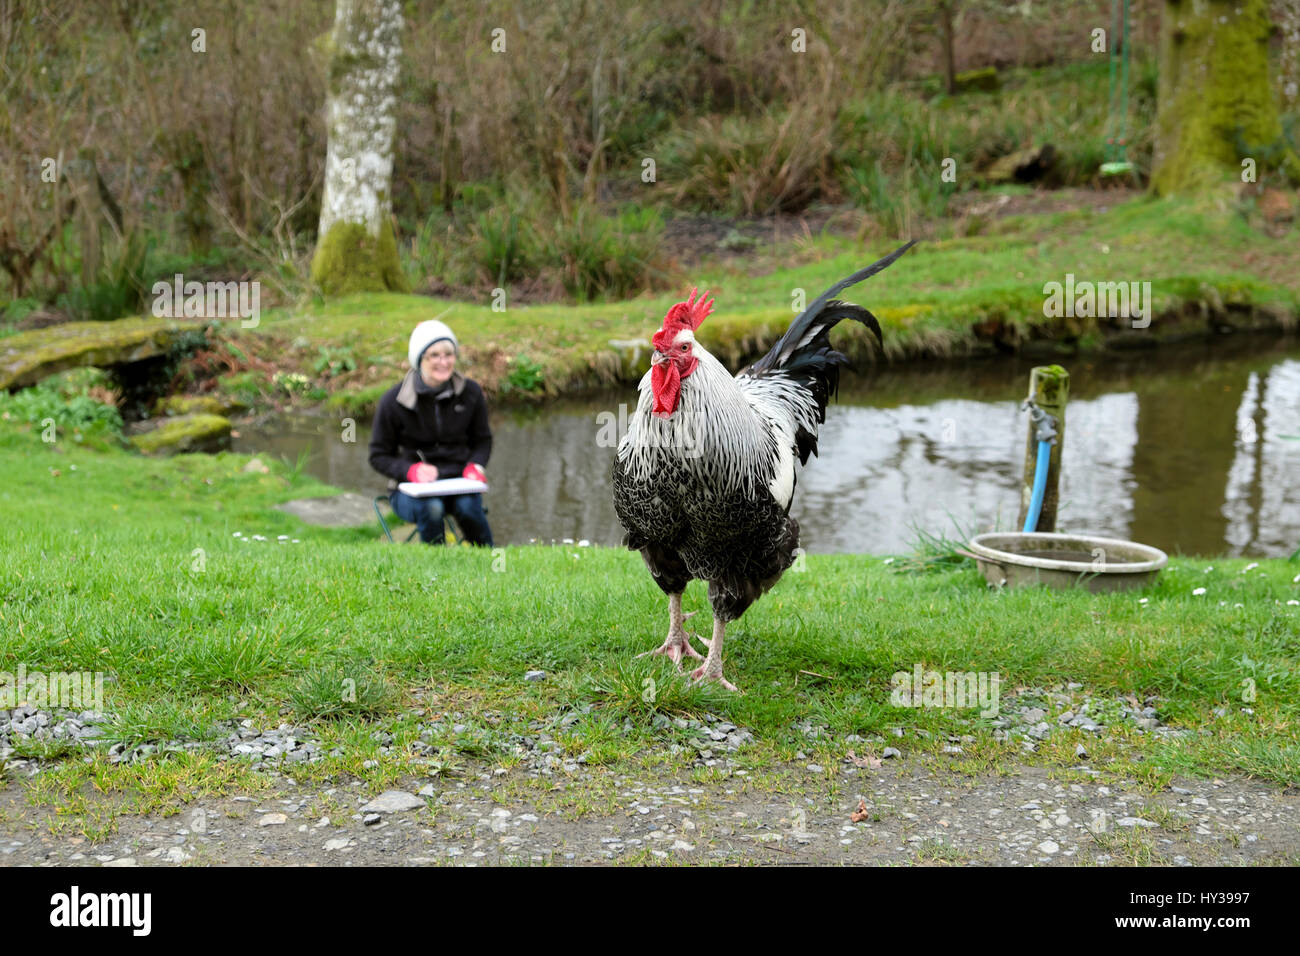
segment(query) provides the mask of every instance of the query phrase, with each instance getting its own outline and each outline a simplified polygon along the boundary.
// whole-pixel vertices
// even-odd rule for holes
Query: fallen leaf
[[[854,765],[861,768],[878,769],[882,766],[881,758],[877,758],[869,754],[859,758],[851,749],[846,755]]]
[[[860,798],[859,802],[858,809],[851,814],[851,821],[855,823],[865,821],[869,815],[864,798]]]

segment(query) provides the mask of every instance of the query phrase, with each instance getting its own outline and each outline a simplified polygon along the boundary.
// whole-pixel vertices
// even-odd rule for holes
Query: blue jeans
[[[395,490],[390,497],[390,503],[395,513],[405,520],[416,524],[422,542],[437,545],[445,542],[444,515],[448,512],[454,517],[466,539],[473,544],[493,547],[492,534],[482,504],[482,494],[416,498]]]

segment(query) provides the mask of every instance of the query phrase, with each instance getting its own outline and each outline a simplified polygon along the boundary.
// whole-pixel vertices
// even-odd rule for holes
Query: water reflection
[[[1072,365],[1058,529],[1133,538],[1174,552],[1285,557],[1300,545],[1300,350],[1291,342],[1250,349],[1233,342],[1234,353],[1221,345]],[[1007,361],[936,370],[881,372],[830,407],[818,458],[802,471],[792,507],[810,552],[897,553],[907,549],[917,527],[932,531],[1011,529],[1017,516],[1026,419],[1018,407],[1031,363]],[[623,535],[612,506],[609,474],[614,450],[598,443],[600,412],[619,414],[619,404],[636,401],[632,388],[596,401],[560,403],[537,412],[495,414],[489,503],[495,536],[501,543],[570,538],[617,545]],[[366,464],[368,429],[358,424],[355,443],[345,443],[336,422],[298,420],[271,431],[245,428],[235,447],[293,458],[304,449],[313,454],[307,470],[338,487],[374,493],[385,484]]]
[[[1263,374],[1252,372],[1236,413],[1236,436],[1233,460],[1227,476],[1222,512],[1227,524],[1225,535],[1232,554],[1285,554],[1300,546],[1296,517],[1300,509],[1300,492],[1297,488],[1297,478],[1300,474],[1300,361],[1284,361]]]

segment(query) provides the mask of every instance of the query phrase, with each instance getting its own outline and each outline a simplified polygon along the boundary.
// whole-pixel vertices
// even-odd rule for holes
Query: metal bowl
[[[1136,589],[1152,584],[1169,557],[1159,549],[1132,541],[1103,537],[1054,533],[990,533],[976,536],[970,543],[970,549],[986,579],[996,587],[1017,587],[1042,583],[1054,588],[1084,587],[1094,592]]]

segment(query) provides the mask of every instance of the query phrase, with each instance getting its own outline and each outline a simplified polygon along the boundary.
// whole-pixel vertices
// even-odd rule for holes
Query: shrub
[[[542,366],[522,354],[510,361],[510,369],[501,386],[502,395],[513,393],[533,394],[542,390],[544,379]]]
[[[546,265],[558,269],[563,287],[580,301],[603,297],[625,298],[649,288],[662,241],[663,221],[656,209],[627,207],[614,218],[602,216],[593,206],[582,204],[571,220],[558,222],[544,241],[542,254]]]
[[[701,211],[750,216],[802,210],[815,200],[834,198],[836,184],[832,175],[833,127],[825,111],[796,104],[785,110],[768,110],[755,117],[735,115],[702,118],[670,135],[660,150],[664,158],[658,168],[658,178],[675,202]]]
[[[71,432],[76,441],[78,432],[121,434],[123,421],[117,409],[84,394],[65,396],[53,385],[43,383],[8,395],[0,393],[0,413],[11,419],[42,427],[43,422],[52,419],[58,429]]]
[[[499,286],[525,277],[530,267],[535,240],[532,226],[514,210],[503,205],[478,215],[474,222],[470,246],[473,260],[483,277]]]
[[[89,282],[76,286],[58,297],[57,306],[79,320],[109,321],[128,315],[135,315],[143,310],[148,290],[149,258],[153,242],[138,231],[131,231],[124,239],[111,243],[106,250],[96,272]]]

